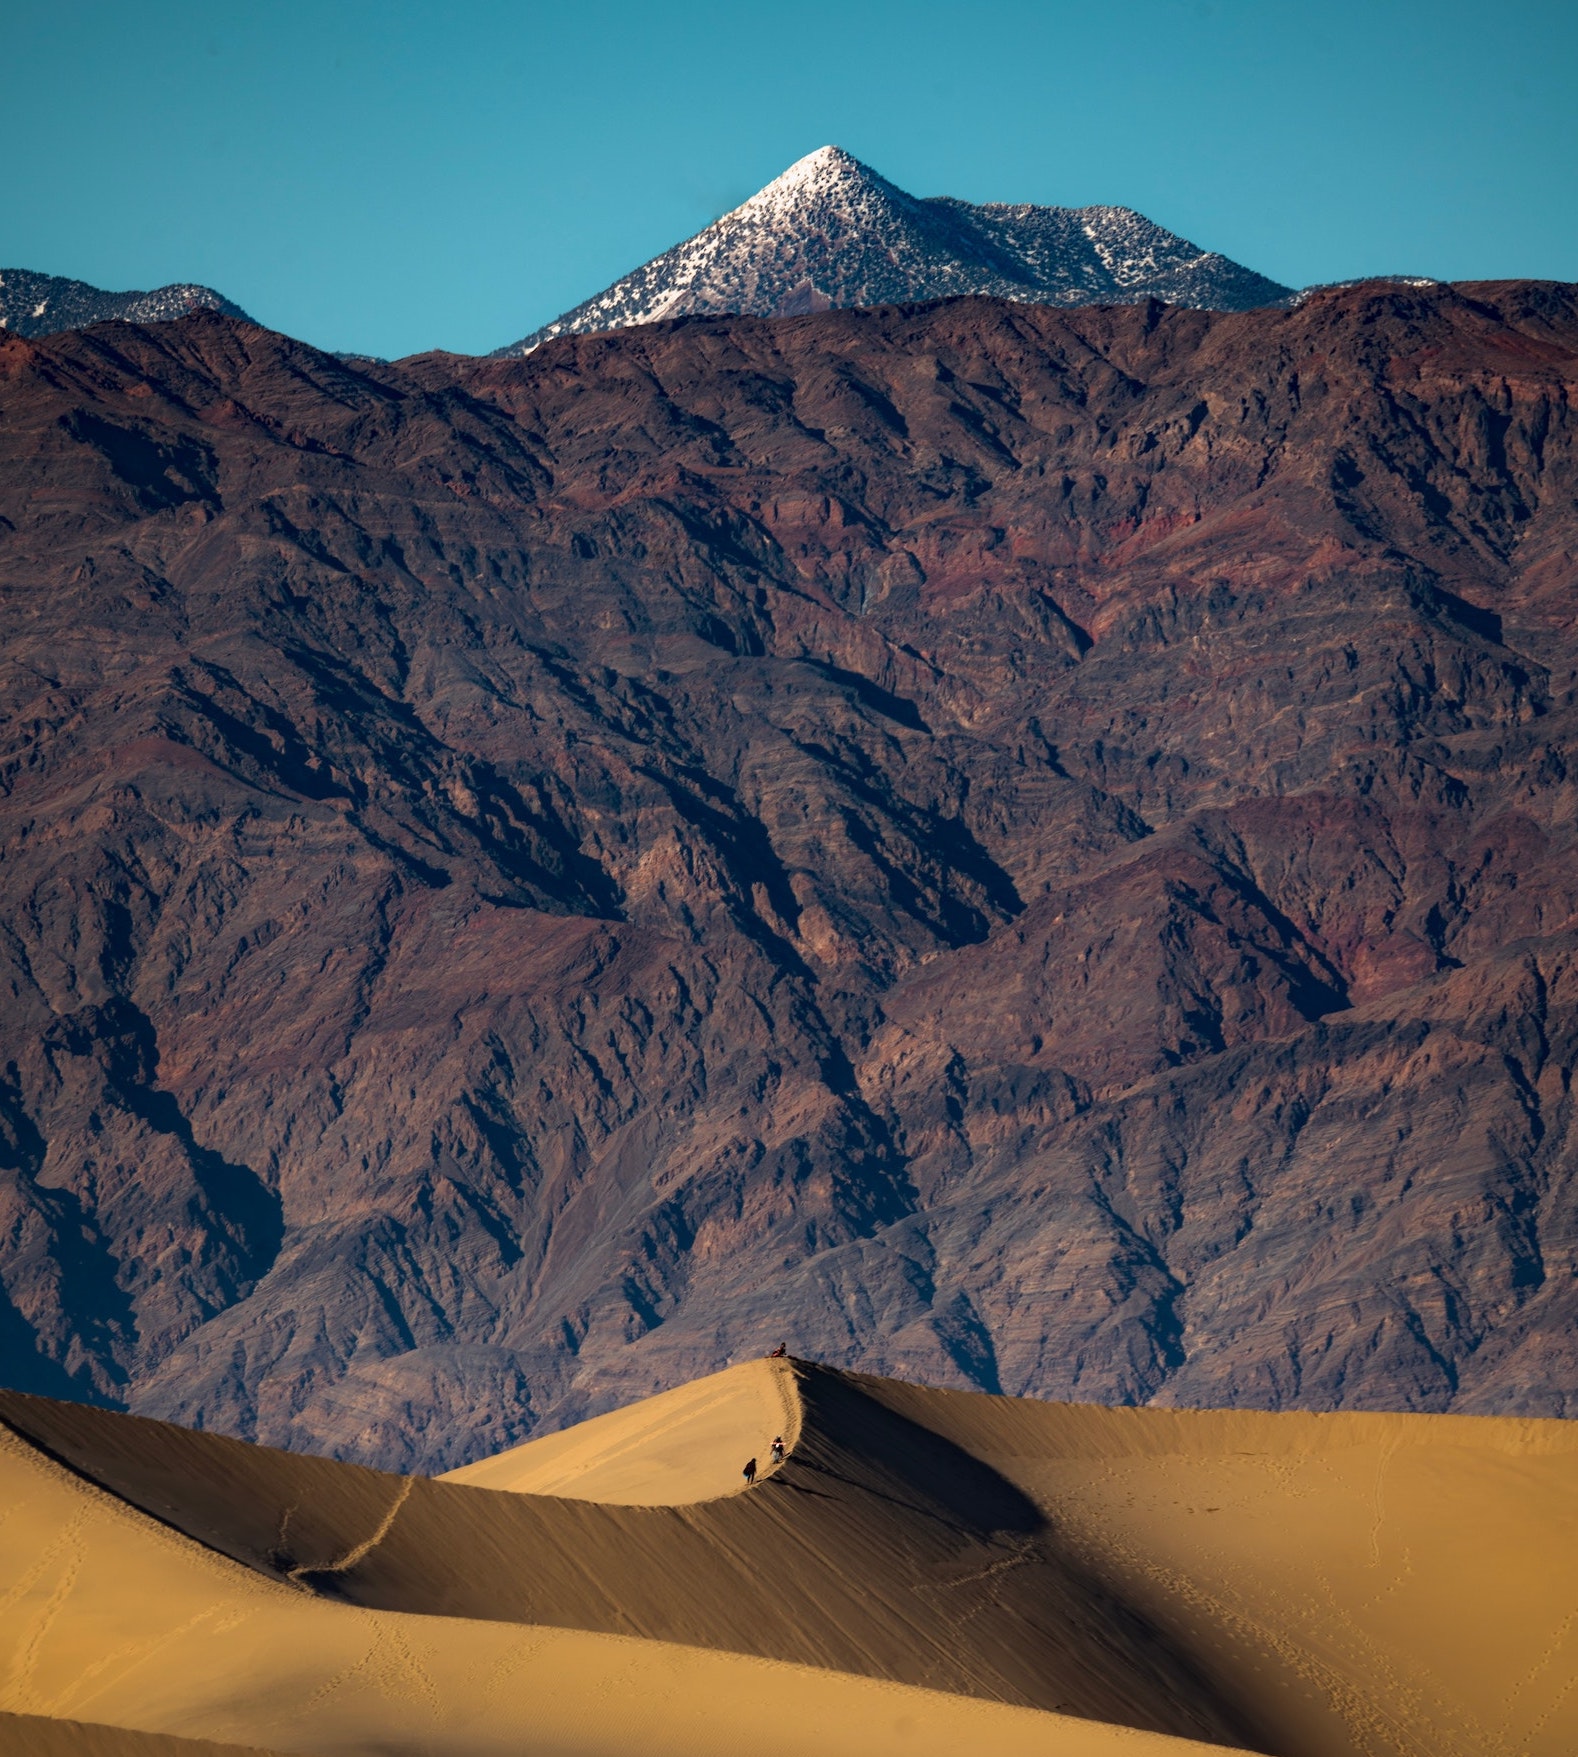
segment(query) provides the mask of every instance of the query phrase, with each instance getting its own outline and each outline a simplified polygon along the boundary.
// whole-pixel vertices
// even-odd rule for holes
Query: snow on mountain
[[[213,289],[197,284],[172,284],[150,291],[109,292],[81,281],[19,269],[0,269],[0,328],[30,338],[66,331],[102,321],[119,320],[142,323],[170,320],[199,309],[212,308],[230,316],[244,318],[248,315]]]
[[[921,199],[911,196],[835,145],[808,154],[738,208],[522,340],[496,351],[499,356],[521,356],[555,335],[596,331],[685,315],[725,314],[786,315],[836,307],[918,301],[971,293],[1060,305],[1137,302],[1153,296],[1174,304],[1214,309],[1246,309],[1286,302],[1292,290],[1174,235],[1128,208],[1105,206],[1074,208],[968,203],[948,197]]]

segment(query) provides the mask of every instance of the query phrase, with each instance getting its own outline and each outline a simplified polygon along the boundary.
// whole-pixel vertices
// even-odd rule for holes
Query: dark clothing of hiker
[[[757,1460],[753,1457],[746,1462],[742,1473],[746,1486],[752,1486],[756,1478],[757,1470]]]
[[[769,1354],[768,1358],[773,1359],[782,1358],[786,1357],[786,1345],[780,1344]]]

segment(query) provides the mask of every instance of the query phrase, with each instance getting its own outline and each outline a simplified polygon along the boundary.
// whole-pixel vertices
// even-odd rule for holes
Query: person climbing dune
[[[771,1462],[776,1465],[783,1462],[785,1455],[785,1446],[782,1437],[778,1436],[773,1441],[771,1447]]]
[[[743,1467],[742,1476],[747,1487],[754,1485],[757,1473],[757,1460],[753,1455]]]

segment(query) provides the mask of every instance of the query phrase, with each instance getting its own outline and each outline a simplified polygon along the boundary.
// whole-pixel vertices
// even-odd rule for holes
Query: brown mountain
[[[1578,1057],[1578,664],[1578,288],[1506,284],[1333,290],[1292,310],[1052,309],[985,301],[670,324],[548,343],[525,360],[349,364],[220,314],[0,343],[0,1165],[0,1355],[11,1383],[378,1463],[435,1468],[767,1346],[965,1386],[1088,1400],[1565,1414],[1578,1386],[1572,1076]]]

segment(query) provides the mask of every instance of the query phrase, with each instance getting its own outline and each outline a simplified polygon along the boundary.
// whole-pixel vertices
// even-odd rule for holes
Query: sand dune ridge
[[[22,1581],[0,1616],[10,1667],[0,1709],[287,1751],[380,1751],[395,1706],[427,1728],[400,1749],[438,1753],[624,1750],[621,1713],[687,1750],[729,1749],[760,1703],[789,1688],[827,1706],[827,1750],[887,1750],[891,1703],[919,1691],[935,1736],[951,1725],[956,1748],[1102,1752],[1101,1738],[1192,1740],[1289,1757],[1565,1757],[1578,1743],[1572,1562],[1578,1558],[1578,1432],[1556,1421],[1108,1409],[939,1392],[798,1363],[753,1361],[436,1479],[402,1478],[93,1409],[0,1392],[6,1578]],[[482,1659],[506,1676],[574,1673],[603,1704],[565,1745],[545,1696],[459,1682]],[[745,1492],[738,1466],[780,1431],[791,1444],[785,1463]],[[705,1674],[734,1710],[674,1704],[671,1681]],[[182,1681],[185,1649],[202,1654],[202,1685]],[[190,1633],[144,1636],[163,1615]],[[238,1654],[224,1630],[253,1631]],[[72,1670],[71,1650],[100,1656]]]

